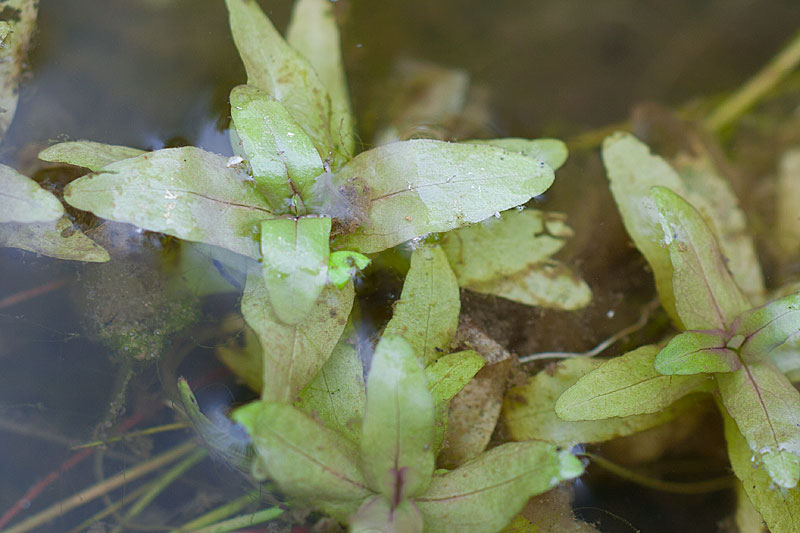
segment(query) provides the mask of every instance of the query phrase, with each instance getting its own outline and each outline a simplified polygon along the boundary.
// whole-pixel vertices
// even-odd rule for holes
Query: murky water
[[[674,107],[736,87],[766,61],[800,25],[800,5],[794,0],[753,0],[647,2],[620,0],[587,3],[568,0],[439,1],[395,0],[376,2],[339,0],[336,4],[343,26],[344,52],[362,139],[366,146],[386,114],[381,105],[392,86],[386,81],[397,59],[416,58],[464,69],[490,96],[492,135],[525,137],[554,136],[573,137],[590,129],[626,120],[633,103],[654,100]],[[72,454],[68,446],[91,440],[104,420],[118,422],[138,413],[149,413],[139,428],[170,422],[174,416],[162,405],[158,369],[147,354],[166,355],[190,348],[192,364],[180,371],[201,380],[200,402],[226,404],[237,391],[216,369],[211,347],[222,339],[200,334],[237,309],[236,294],[211,298],[173,297],[164,276],[170,272],[170,242],[131,232],[108,236],[116,265],[83,266],[0,248],[0,299],[38,287],[42,292],[0,305],[0,514]],[[228,91],[246,78],[229,34],[222,0],[41,0],[39,24],[15,119],[0,147],[0,161],[57,188],[80,173],[41,164],[34,156],[55,140],[87,139],[148,149],[190,144],[228,155]],[[650,277],[637,253],[630,247],[613,206],[596,151],[576,152],[544,199],[543,207],[566,211],[577,236],[560,257],[577,267],[596,293],[588,310],[570,313],[546,312],[475,296],[466,296],[464,307],[484,319],[492,336],[521,355],[542,350],[584,350],[637,319],[640,305],[652,298]],[[577,495],[582,516],[609,531],[663,531],[712,531],[730,509],[730,495],[670,498],[631,485],[587,481]],[[143,520],[177,524],[252,488],[220,462],[205,462],[158,500]],[[112,349],[98,334],[97,324],[160,323],[182,311],[200,320],[184,332],[164,330],[165,340],[128,365],[124,349]],[[90,458],[51,483],[20,519],[96,482],[99,463]],[[162,451],[188,437],[186,431],[137,440],[107,455],[103,475],[108,477],[155,451]],[[38,531],[67,531],[104,506],[102,502],[62,516]],[[122,367],[136,370],[128,383],[127,407],[109,416]],[[287,24],[291,1],[259,1],[279,28]],[[393,291],[371,286],[363,293],[384,298]],[[154,300],[141,301],[145,286]],[[169,309],[176,298],[187,306]]]

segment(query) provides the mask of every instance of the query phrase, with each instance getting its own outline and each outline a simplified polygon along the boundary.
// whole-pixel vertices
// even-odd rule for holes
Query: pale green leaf
[[[741,481],[745,492],[768,526],[773,533],[792,533],[800,530],[800,489],[775,488],[773,481],[763,467],[759,465],[747,441],[740,433],[736,423],[731,417],[723,413],[724,424],[729,458],[735,474]]]
[[[307,412],[330,428],[334,429],[354,442],[358,443],[361,435],[361,424],[366,397],[362,364],[354,344],[355,340],[353,329],[347,328],[343,334],[327,361],[322,367],[312,382],[302,391],[295,405]]]
[[[330,133],[337,148],[337,154],[351,158],[355,153],[356,143],[354,124],[340,47],[340,36],[333,10],[333,3],[327,0],[298,0],[295,4],[287,32],[287,42],[304,56],[311,64],[330,95],[331,103]]]
[[[349,532],[354,533],[423,533],[423,518],[413,501],[405,500],[393,508],[384,496],[376,496],[364,502],[358,511],[349,521]]]
[[[683,376],[665,376],[658,373],[653,366],[659,347],[652,345],[647,345],[607,361],[600,367],[579,379],[576,383],[560,396],[555,405],[555,411],[560,418],[570,421],[587,420],[598,420],[614,417],[621,417],[659,412],[680,398],[708,386],[712,381],[705,375]]]
[[[496,295],[526,305],[567,310],[574,310],[587,306],[591,300],[592,292],[587,283],[581,279],[567,266],[557,261],[549,260],[517,274],[484,282],[476,282],[465,288],[481,293]]]
[[[327,218],[302,217],[298,219],[290,218],[282,218],[263,221],[261,225],[261,249],[263,257],[262,268],[270,302],[277,317],[286,324],[296,324],[305,319],[314,305],[327,281],[327,274],[331,220]]]
[[[0,224],[0,247],[6,247],[17,248],[60,259],[90,262],[107,262],[110,258],[108,252],[89,238],[73,225],[67,217],[63,217],[55,222],[46,222],[22,224],[16,223],[10,223]]]
[[[367,257],[357,252],[349,251],[344,250],[330,253],[328,274],[330,282],[339,288],[344,286],[359,271],[363,270],[370,264],[371,260]]]
[[[729,182],[717,169],[712,155],[706,150],[700,148],[690,155],[683,153],[674,159],[673,163],[680,176],[684,186],[683,190],[673,189],[703,214],[717,238],[723,255],[734,280],[748,299],[760,303],[764,297],[764,281],[754,244],[752,235],[747,226],[747,217],[740,207],[738,199]]]
[[[489,218],[483,222],[446,233],[442,236],[441,243],[460,285],[467,288],[476,283],[489,281],[521,272],[532,266],[546,261],[566,244],[566,239],[573,235],[572,230],[565,224],[563,215],[556,213],[549,213],[533,209],[512,210],[502,213],[499,219]]]
[[[686,331],[672,338],[668,344],[657,355],[654,365],[657,372],[667,375],[689,375],[701,373],[730,372],[737,370],[741,365],[738,355],[732,350],[726,347],[725,333],[719,331]]]
[[[393,337],[384,335],[376,347],[367,382],[367,401],[360,444],[363,468],[370,487],[393,501],[416,497],[424,492],[430,482],[434,466],[433,438],[434,434],[434,402],[428,387],[424,369],[410,345],[401,337]]]
[[[477,140],[464,141],[473,144],[488,144],[500,147],[512,152],[518,153],[547,163],[554,171],[561,167],[566,161],[568,157],[568,149],[565,143],[561,140],[548,138],[536,139],[512,138],[501,138],[499,139]]]
[[[38,153],[38,158],[44,161],[69,164],[86,168],[96,171],[112,163],[144,154],[145,151],[124,146],[112,145],[90,141],[72,141],[53,145]]]
[[[426,366],[448,351],[457,327],[460,310],[460,294],[457,282],[444,253],[439,246],[425,246],[413,251],[411,258],[411,264],[405,279],[400,299],[394,306],[393,316],[384,330],[384,336],[402,336]]]
[[[767,355],[794,335],[800,333],[800,292],[798,292],[771,302],[763,306],[751,310],[743,314],[736,330],[736,334],[745,336],[740,348],[740,354],[747,360],[755,360]]]
[[[4,11],[2,37],[0,44],[0,138],[2,138],[13,119],[17,106],[19,91],[18,87],[24,66],[28,63],[28,54],[31,44],[31,38],[35,30],[39,0],[5,0],[2,4]]]
[[[290,497],[312,501],[317,500],[335,502],[359,502],[372,494],[368,487],[359,467],[357,446],[333,430],[322,426],[305,413],[287,404],[272,402],[256,401],[233,412],[233,419],[247,428],[262,468]]]
[[[673,289],[677,312],[685,329],[717,329],[726,330],[737,316],[751,306],[730,275],[714,235],[700,213],[678,195],[665,187],[654,187],[651,194],[659,212],[664,241],[667,245],[673,269]]]
[[[506,525],[521,509],[530,497],[549,490],[563,480],[576,477],[582,473],[583,467],[578,459],[566,452],[559,453],[554,445],[533,441],[521,443],[507,443],[494,448],[450,472],[435,475],[426,493],[415,500],[424,518],[426,531],[434,532],[447,531],[474,532],[497,531]]]
[[[335,154],[334,141],[331,134],[331,107],[329,95],[310,63],[298,52],[286,43],[254,0],[226,0],[233,38],[247,72],[248,84],[258,87],[283,104],[297,124],[301,126],[312,140],[322,160],[326,160]]]
[[[273,218],[269,205],[255,189],[247,174],[240,169],[228,167],[226,158],[194,147],[184,147],[156,151],[113,163],[95,172],[70,183],[65,190],[65,200],[76,208],[92,212],[100,217],[120,222],[127,222],[151,231],[161,232],[183,239],[217,245],[254,258],[260,258],[258,239],[261,221]]]
[[[303,197],[307,189],[323,171],[322,161],[311,140],[291,116],[283,104],[255,86],[244,85],[233,88],[230,95],[231,113],[238,138],[251,169],[256,184],[266,197],[276,212],[287,213],[290,205],[290,199],[297,192]]]
[[[789,381],[775,366],[768,357],[758,362],[743,362],[742,368],[736,372],[715,374],[723,404],[729,415],[735,420],[739,430],[746,440],[756,460],[763,463],[770,477],[779,485],[786,488],[794,488],[800,478],[800,394]]]
[[[790,257],[800,252],[800,217],[798,217],[797,209],[800,204],[800,148],[795,148],[784,153],[780,162],[777,188],[775,196],[776,204],[775,209],[776,215],[774,235],[778,245],[786,256]]]
[[[412,238],[434,232],[442,232],[485,219],[497,212],[519,205],[546,190],[554,179],[553,171],[545,163],[492,146],[454,143],[420,139],[394,143],[363,152],[346,164],[334,175],[318,179],[315,185],[312,203],[317,211],[339,217],[340,212],[350,216],[349,223],[356,223],[360,226],[352,233],[344,235],[337,240],[337,247],[369,253],[392,247]]]
[[[697,404],[693,396],[683,398],[654,413],[583,421],[565,421],[556,414],[555,405],[559,397],[579,379],[602,365],[601,361],[585,357],[573,357],[531,377],[527,384],[510,389],[506,394],[503,406],[503,420],[513,439],[518,441],[539,440],[566,447],[581,443],[597,443],[633,434],[668,422]]]
[[[663,234],[659,221],[658,211],[650,193],[651,187],[659,185],[678,191],[682,187],[680,177],[662,158],[651,154],[648,147],[630,134],[618,132],[604,139],[602,155],[610,183],[610,188],[626,229],[632,240],[651,266],[660,300],[664,308],[676,324],[680,325],[681,321],[675,308],[675,299],[672,287],[673,268],[670,260],[669,251],[661,245]]]
[[[4,165],[0,165],[0,223],[11,222],[26,223],[56,221],[64,214],[64,208],[56,197],[51,193],[40,187],[36,181],[21,174],[12,168]]]
[[[439,358],[425,368],[429,390],[430,390],[434,401],[435,424],[435,432],[433,449],[436,453],[441,446],[446,430],[450,400],[459,393],[474,375],[483,367],[486,362],[483,356],[472,350],[466,350],[449,354]]]
[[[262,348],[264,365],[262,400],[293,402],[298,392],[310,382],[332,353],[345,327],[353,303],[354,291],[351,283],[342,290],[327,285],[307,317],[297,324],[289,325],[280,321],[269,302],[266,286],[260,273],[251,272],[248,276],[242,301],[242,312],[247,322],[257,334]]]

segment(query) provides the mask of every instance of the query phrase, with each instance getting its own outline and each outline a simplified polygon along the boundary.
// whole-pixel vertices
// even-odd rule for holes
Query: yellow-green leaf
[[[12,168],[5,165],[0,165],[0,223],[11,222],[26,223],[56,221],[64,214],[64,208],[56,197],[51,193],[40,187],[36,181],[21,174]]]
[[[112,145],[90,141],[72,141],[53,145],[38,153],[39,159],[50,162],[65,163],[90,169],[96,171],[112,163],[144,154],[145,151],[124,146]]]
[[[701,373],[730,372],[737,370],[741,365],[738,355],[732,350],[726,347],[726,340],[723,331],[686,331],[672,338],[668,344],[658,353],[654,365],[657,372],[666,375],[689,375]]]

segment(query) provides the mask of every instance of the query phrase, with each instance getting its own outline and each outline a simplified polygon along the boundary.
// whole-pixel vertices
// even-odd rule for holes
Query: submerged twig
[[[775,56],[757,73],[719,105],[705,121],[706,128],[713,132],[717,132],[730,124],[756,103],[788,74],[800,64],[800,32],[798,32],[780,52]]]
[[[609,337],[593,348],[584,352],[545,352],[532,354],[518,358],[520,363],[524,364],[543,359],[561,359],[577,357],[593,357],[600,354],[612,345],[621,339],[643,328],[647,323],[652,312],[657,309],[659,304],[658,300],[654,300],[643,307],[641,316],[637,322],[621,330]]]

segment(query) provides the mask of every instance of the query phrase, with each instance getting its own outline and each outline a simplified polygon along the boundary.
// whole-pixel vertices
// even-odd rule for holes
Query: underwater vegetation
[[[154,485],[146,485],[113,529],[121,532],[167,486],[211,453],[240,471],[248,484],[269,494],[257,512],[238,515],[255,494],[177,527],[175,531],[230,531],[272,521],[333,531],[597,531],[571,510],[572,486],[595,464],[644,486],[676,492],[736,490],[735,527],[742,531],[800,531],[800,356],[800,292],[790,279],[767,289],[757,246],[736,192],[712,153],[689,132],[691,151],[661,156],[631,132],[604,130],[601,152],[609,187],[627,233],[652,272],[661,314],[650,304],[641,322],[586,353],[544,352],[518,357],[491,336],[491,325],[476,322],[471,302],[499,301],[569,313],[591,305],[593,293],[574,266],[553,257],[577,236],[564,214],[535,207],[569,157],[566,143],[554,138],[462,138],[443,131],[481,131],[480,101],[467,98],[468,82],[460,72],[408,61],[400,75],[421,98],[400,102],[393,123],[376,132],[374,145],[361,146],[349,95],[333,4],[325,0],[296,0],[284,37],[254,0],[225,0],[230,28],[248,80],[230,90],[230,157],[191,145],[148,150],[85,140],[52,143],[37,157],[82,174],[62,188],[51,191],[11,167],[0,165],[0,244],[58,259],[105,264],[84,279],[94,294],[125,283],[126,291],[144,296],[93,308],[91,298],[82,300],[92,336],[113,350],[122,369],[156,359],[165,390],[180,418],[200,436],[131,470],[129,480],[178,460]],[[167,357],[172,341],[198,325],[205,296],[236,293],[238,313],[210,329],[233,338],[214,352],[249,392],[235,408],[202,409],[191,386],[177,371],[185,355]],[[622,443],[654,461],[713,416],[721,417],[731,477],[676,482],[647,477],[590,451],[603,443]],[[789,151],[782,162],[771,258],[785,267],[800,250],[796,210],[800,179],[797,151]],[[775,86],[800,60],[800,36],[753,83],[712,111],[704,126],[711,132],[723,130],[766,92],[757,83]],[[125,223],[156,243],[164,258],[165,278],[148,279],[146,261],[128,268],[118,248]],[[367,278],[382,276],[402,279],[389,317],[374,320],[363,295]],[[82,493],[66,504],[9,526],[9,532],[30,531],[89,497]],[[105,428],[120,416],[130,374],[122,374]],[[602,356],[612,343],[625,339],[623,355]],[[413,129],[425,119],[440,136]],[[123,485],[123,477],[106,479],[107,491]],[[678,124],[672,116],[639,120]],[[0,517],[2,528],[20,509]],[[648,434],[663,442],[645,446]]]

